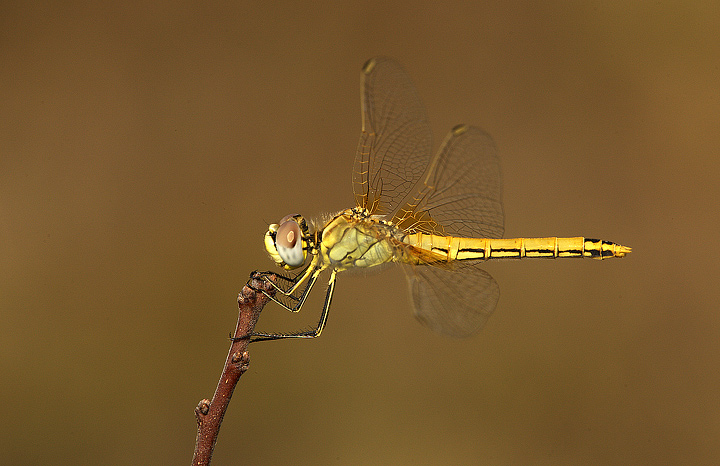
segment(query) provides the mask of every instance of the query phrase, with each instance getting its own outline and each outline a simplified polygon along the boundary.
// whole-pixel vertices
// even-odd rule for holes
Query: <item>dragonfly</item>
[[[352,174],[355,205],[322,222],[310,222],[299,214],[292,214],[269,226],[264,238],[265,247],[272,260],[286,271],[300,270],[292,276],[267,272],[263,275],[276,290],[271,299],[293,313],[300,311],[322,272],[329,271],[330,275],[320,319],[315,328],[291,333],[252,333],[251,341],[319,337],[326,324],[338,274],[346,270],[371,268],[390,263],[404,264],[415,314],[422,324],[442,334],[459,337],[471,335],[481,328],[495,309],[499,298],[499,285],[481,266],[486,260],[521,258],[586,258],[603,259],[626,256],[632,249],[609,241],[580,237],[517,238],[503,239],[504,227],[500,166],[495,143],[486,132],[474,126],[458,125],[453,128],[433,156],[431,132],[423,104],[410,78],[396,60],[377,56],[364,64],[361,75],[361,104],[362,126]]]

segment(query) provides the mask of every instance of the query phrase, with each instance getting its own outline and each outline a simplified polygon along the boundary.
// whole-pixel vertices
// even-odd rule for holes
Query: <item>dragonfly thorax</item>
[[[324,266],[340,271],[352,268],[366,268],[394,261],[398,253],[398,246],[402,244],[403,233],[394,226],[371,215],[364,209],[354,208],[343,211],[327,223],[318,237],[319,241],[319,256]]]

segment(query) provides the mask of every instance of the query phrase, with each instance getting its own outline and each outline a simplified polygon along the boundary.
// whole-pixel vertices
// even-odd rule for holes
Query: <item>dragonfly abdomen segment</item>
[[[624,257],[631,249],[609,241],[581,237],[561,238],[557,237],[539,238],[512,238],[508,239],[480,238],[465,238],[417,233],[405,237],[404,242],[408,243],[433,253],[433,257],[443,261],[466,260],[473,260],[533,258],[584,258],[604,259],[612,257]]]

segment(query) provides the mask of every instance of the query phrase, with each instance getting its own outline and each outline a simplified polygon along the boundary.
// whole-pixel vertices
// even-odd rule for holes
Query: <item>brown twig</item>
[[[206,399],[201,400],[195,409],[195,414],[198,426],[193,462],[193,466],[204,465],[209,465],[222,421],[237,383],[239,379],[249,366],[249,358],[247,347],[250,341],[249,335],[253,332],[261,311],[269,299],[260,289],[273,296],[275,290],[268,281],[262,278],[254,271],[249,280],[238,296],[239,315],[234,336],[221,376],[211,401]],[[265,277],[273,277],[265,274]]]

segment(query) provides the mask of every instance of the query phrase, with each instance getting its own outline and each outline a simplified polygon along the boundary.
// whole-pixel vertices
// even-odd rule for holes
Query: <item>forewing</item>
[[[468,336],[480,330],[495,309],[499,296],[499,288],[497,283],[487,272],[475,265],[467,265],[459,268],[443,268],[428,266],[413,267],[412,272],[407,275],[416,318],[423,324],[435,331],[449,336],[460,337]]]
[[[424,107],[411,80],[399,64],[391,59],[377,56],[365,63],[361,76],[361,95],[362,131],[355,160],[353,175],[353,188],[357,206],[368,209],[372,214],[385,215],[394,212],[423,174],[430,160],[431,134]]]
[[[446,138],[431,163],[419,194],[396,213],[392,221],[401,228],[435,234],[469,237],[501,238],[504,232],[504,216],[502,204],[502,186],[500,166],[495,145],[491,137],[480,128],[461,125],[455,127]]]

